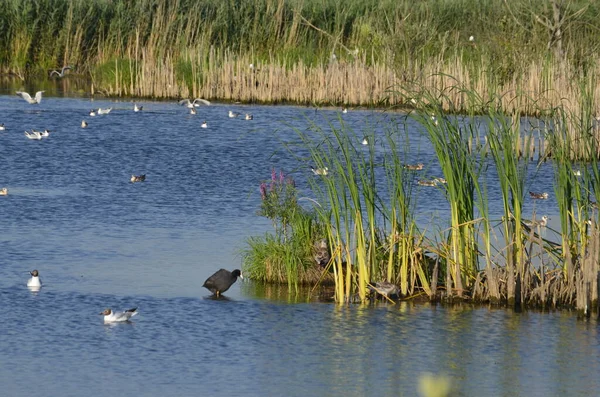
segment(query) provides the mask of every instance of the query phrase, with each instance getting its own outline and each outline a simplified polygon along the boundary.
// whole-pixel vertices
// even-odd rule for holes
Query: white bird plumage
[[[2,124],[1,122],[0,127],[0,131],[4,131],[6,128],[3,122]]]
[[[42,94],[46,91],[37,91],[34,98],[31,97],[29,93],[20,91],[18,91],[15,93],[30,104],[38,104],[40,103],[42,99]]]
[[[112,108],[107,108],[105,109],[99,108],[97,112],[97,114],[101,115],[105,114],[109,114],[111,112]]]
[[[130,318],[134,316],[138,313],[136,308],[129,309],[121,312],[115,312],[108,308],[99,314],[104,316],[104,323],[124,322],[129,321]]]
[[[231,118],[237,118],[240,114],[241,113],[235,112],[234,112],[231,110],[229,110],[228,116]]]
[[[538,226],[542,227],[546,227],[549,219],[550,219],[547,215],[543,215],[540,220],[533,220],[530,222],[524,222],[525,225],[529,227],[534,227]]]
[[[43,285],[42,284],[41,279],[40,279],[38,270],[34,270],[29,273],[32,277],[28,280],[27,285],[28,287],[39,288]]]
[[[66,70],[70,70],[72,68],[69,66],[65,66],[61,69],[60,73],[58,70],[53,70],[50,72],[50,76],[56,75],[57,76],[60,78],[64,77],[65,76],[65,72]]]
[[[201,128],[208,128],[208,125],[206,121],[205,121],[201,124]]]
[[[143,106],[136,106],[138,105],[134,103],[134,112],[139,112],[143,110]]]
[[[178,101],[179,105],[184,105],[189,108],[198,107],[200,106],[200,104],[206,105],[208,106],[212,104],[209,101],[202,98],[197,98],[192,101],[191,102],[188,98]]]
[[[25,135],[28,139],[35,140],[41,140],[43,136],[42,136],[41,132],[32,130],[31,132],[25,131]]]

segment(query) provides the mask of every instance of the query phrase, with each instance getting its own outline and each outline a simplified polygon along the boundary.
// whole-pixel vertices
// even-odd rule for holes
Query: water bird
[[[314,246],[314,258],[316,262],[320,267],[324,268],[329,262],[331,258],[330,252],[328,247],[327,240],[323,238],[316,242]]]
[[[581,171],[579,170],[573,170],[573,175],[576,176],[581,176]]]
[[[81,128],[86,128],[88,125],[88,123],[84,120],[82,120],[81,124]]]
[[[379,294],[386,297],[398,296],[400,291],[398,286],[390,282],[384,281],[380,281],[382,282],[371,283],[368,287],[371,291]]]
[[[0,196],[7,196],[8,194],[8,189],[6,187],[2,187],[4,188],[0,189]]]
[[[537,226],[546,227],[547,225],[547,223],[550,218],[546,215],[543,215],[540,220],[533,220],[530,222],[524,222],[525,225],[529,227],[533,227]]]
[[[439,183],[444,184],[448,183],[447,182],[446,179],[445,179],[441,177],[434,177],[436,178],[432,178]]]
[[[208,126],[207,121],[205,121],[201,124],[201,128],[208,128]]]
[[[138,112],[142,111],[143,107],[144,106],[138,106],[138,105],[134,103],[134,112]]]
[[[543,192],[541,193],[529,191],[529,194],[532,199],[548,199],[549,196],[547,192]]]
[[[145,181],[146,175],[144,174],[138,176],[134,175],[131,176],[130,181],[133,183],[137,182],[141,182]]]
[[[137,308],[130,309],[120,312],[114,312],[109,308],[98,314],[105,316],[104,317],[104,323],[125,322],[129,321],[131,317],[132,317],[138,314]]]
[[[97,112],[97,114],[101,115],[104,114],[109,114],[111,112],[112,108],[107,108],[105,109],[99,108]]]
[[[64,66],[60,71],[56,70],[52,70],[50,73],[50,77],[53,77],[51,76],[55,75],[60,78],[64,77],[67,70],[71,70],[72,68],[69,66]]]
[[[231,272],[224,269],[220,269],[212,275],[204,282],[203,287],[211,291],[214,295],[219,296],[224,292],[226,292],[237,279],[238,278],[243,279],[242,272],[238,269],[236,269]]]
[[[194,115],[198,113],[197,112],[195,108],[193,107],[191,108],[190,109],[190,114]]]
[[[94,109],[90,110],[89,115],[89,116],[93,117],[96,116],[96,112]]]
[[[342,108],[342,113],[344,114],[348,113],[348,109],[345,107]]]
[[[188,98],[178,101],[179,105],[184,105],[189,108],[198,107],[202,104],[208,106],[212,104],[209,101],[202,98],[197,98],[192,101],[191,102]]]
[[[369,143],[367,137],[364,137],[361,143],[364,145],[368,145]]]
[[[253,120],[253,115],[246,113],[245,116],[245,120]]]
[[[29,272],[32,277],[28,280],[27,285],[28,287],[32,287],[37,288],[41,287],[42,285],[41,279],[40,279],[38,270],[34,270],[30,272]]]
[[[46,91],[37,91],[35,95],[35,98],[32,98],[29,93],[20,91],[17,91],[16,94],[20,96],[26,101],[30,104],[38,104],[40,103],[42,99],[42,94]]]
[[[315,168],[311,166],[310,168],[314,175],[324,175],[322,176],[328,175],[329,171],[328,172],[328,167],[319,168]]]
[[[25,131],[25,135],[28,139],[35,140],[40,140],[42,139],[42,135],[40,132],[31,130],[33,131],[31,132]]]
[[[231,110],[230,109],[228,114],[230,118],[236,118],[241,114],[237,112],[234,112]]]
[[[405,169],[412,170],[421,170],[424,168],[424,164],[423,163],[419,163],[417,164],[412,165],[410,164],[405,164],[404,167]]]
[[[4,131],[6,128],[3,122],[2,124],[1,122],[0,127],[0,131]]]
[[[433,187],[437,186],[438,182],[438,181],[434,179],[432,180],[418,180],[417,184],[421,186],[428,186]]]

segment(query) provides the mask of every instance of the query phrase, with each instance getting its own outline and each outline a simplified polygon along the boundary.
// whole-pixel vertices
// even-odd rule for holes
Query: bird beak
[[[244,278],[242,274],[241,273],[239,277],[242,281]]]

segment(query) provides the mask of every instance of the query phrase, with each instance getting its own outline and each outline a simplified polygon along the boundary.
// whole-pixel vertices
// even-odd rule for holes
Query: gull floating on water
[[[547,192],[538,193],[529,191],[529,194],[532,199],[548,199],[549,196]]]
[[[228,116],[231,118],[237,118],[240,114],[241,113],[235,112],[234,112],[231,110],[229,110]]]
[[[43,131],[36,131],[32,129],[32,133],[41,135],[42,139],[43,138],[49,137],[51,131],[46,129]]]
[[[41,279],[40,279],[38,270],[34,270],[30,272],[30,273],[32,277],[28,280],[27,285],[29,287],[38,288],[42,286],[42,284]]]
[[[4,188],[0,189],[0,196],[7,196],[8,194],[8,190],[5,186]]]
[[[253,115],[246,113],[245,116],[245,120],[253,120]]]
[[[94,109],[90,110],[89,115],[89,116],[93,117],[96,116],[96,112]]]
[[[138,108],[137,104],[134,103],[134,112],[138,112],[142,111],[143,107],[144,106],[139,106]]]
[[[32,130],[32,132],[25,131],[25,135],[28,139],[35,140],[41,140],[43,137],[41,132]]]
[[[65,66],[61,69],[60,73],[58,70],[53,70],[50,72],[50,76],[56,75],[57,76],[60,78],[64,77],[65,76],[65,72],[66,70],[70,70],[72,68],[69,66]]]
[[[197,112],[195,108],[196,107],[192,107],[191,109],[190,107],[190,114],[194,115],[198,113]]]
[[[6,128],[3,122],[2,124],[1,122],[0,127],[0,131],[4,131]]]
[[[20,96],[26,101],[30,104],[38,104],[41,102],[42,98],[42,93],[46,91],[40,91],[36,92],[35,97],[36,98],[32,98],[29,93],[20,91],[17,91],[16,94]]]
[[[198,107],[202,104],[205,105],[209,106],[211,103],[208,101],[204,99],[200,98],[197,98],[192,101],[189,100],[191,99],[184,99],[178,102],[180,106],[181,105],[184,105],[189,108]]]
[[[134,175],[131,176],[130,180],[132,183],[137,182],[141,182],[145,181],[146,175],[144,174],[138,176]]]
[[[137,308],[128,309],[122,312],[115,312],[108,308],[99,314],[104,316],[104,323],[122,322],[126,322],[130,320],[130,318],[138,314]]]
[[[86,128],[88,125],[88,123],[84,120],[82,120],[81,124],[81,128]]]
[[[109,114],[111,112],[112,108],[107,108],[105,109],[99,108],[97,112],[100,115],[105,114]]]
[[[208,128],[208,125],[206,121],[205,121],[201,124],[201,128]]]
[[[361,143],[364,145],[368,145],[369,143],[367,137],[364,137]]]
[[[348,109],[345,107],[343,108],[342,109],[342,113],[344,114],[348,113]]]

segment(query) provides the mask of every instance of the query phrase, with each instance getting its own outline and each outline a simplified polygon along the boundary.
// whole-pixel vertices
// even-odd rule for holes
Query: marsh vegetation
[[[256,1],[124,0],[81,1],[57,0],[4,0],[0,24],[0,70],[25,79],[49,77],[50,71],[72,66],[65,74],[90,76],[92,91],[114,96],[173,98],[201,97],[211,99],[266,103],[291,102],[306,104],[346,104],[368,106],[396,105],[409,106],[403,93],[417,86],[439,91],[455,85],[455,79],[487,100],[494,100],[506,111],[534,112],[539,109],[562,105],[574,111],[584,95],[598,96],[600,6],[592,2],[551,0],[513,1],[493,0],[478,4],[461,0],[394,1],[390,2],[353,0],[343,2],[329,1],[263,0]],[[454,109],[468,111],[462,92],[446,92]],[[591,111],[599,115],[600,109],[595,104]]]
[[[280,205],[302,214],[301,221],[288,221],[291,217],[270,213],[279,220],[278,233],[287,237],[278,239],[287,255],[299,244],[306,251],[294,253],[295,269],[302,269],[303,277],[288,276],[287,256],[279,255],[261,239],[253,240],[245,263],[256,277],[265,280],[315,284],[330,282],[335,286],[335,299],[340,302],[369,301],[375,282],[391,282],[399,287],[398,298],[412,299],[419,296],[434,300],[463,300],[544,307],[571,306],[588,315],[597,306],[598,244],[597,202],[600,197],[600,170],[598,166],[598,141],[590,131],[598,127],[591,113],[586,121],[563,109],[539,109],[540,118],[521,117],[519,112],[506,113],[494,102],[488,102],[473,91],[457,86],[448,90],[461,91],[468,100],[465,104],[471,110],[466,116],[456,116],[444,110],[453,103],[443,92],[432,93],[425,91],[409,93],[416,109],[406,114],[403,122],[389,125],[384,136],[367,131],[356,131],[340,117],[338,127],[323,128],[313,125],[307,130],[297,130],[299,142],[310,151],[308,158],[297,158],[302,163],[309,162],[328,173],[315,175],[310,181],[313,201],[303,208],[294,199]],[[546,238],[547,217],[525,214],[522,207],[526,200],[544,200],[549,194],[529,192],[531,169],[547,164],[549,153],[555,176],[554,189],[548,191],[557,198],[561,237],[556,241]],[[419,222],[414,202],[418,185],[428,189],[440,189],[447,202],[448,220],[437,219],[437,229]],[[419,134],[429,141],[442,174],[436,176],[431,184],[423,184],[422,170],[433,165],[410,164],[407,141]],[[315,244],[323,238],[327,241],[330,256],[325,266],[314,260]],[[501,209],[490,210],[489,184],[499,185]],[[274,258],[281,259],[277,278],[268,277],[261,263],[275,264]],[[540,147],[532,142],[542,135],[549,141],[543,153],[533,154]],[[576,146],[586,150],[575,155],[572,134],[587,139]],[[417,121],[420,130],[408,131],[409,120]],[[574,125],[581,125],[584,130],[572,130]],[[266,254],[257,260],[256,251]],[[309,219],[311,228],[304,226]]]

